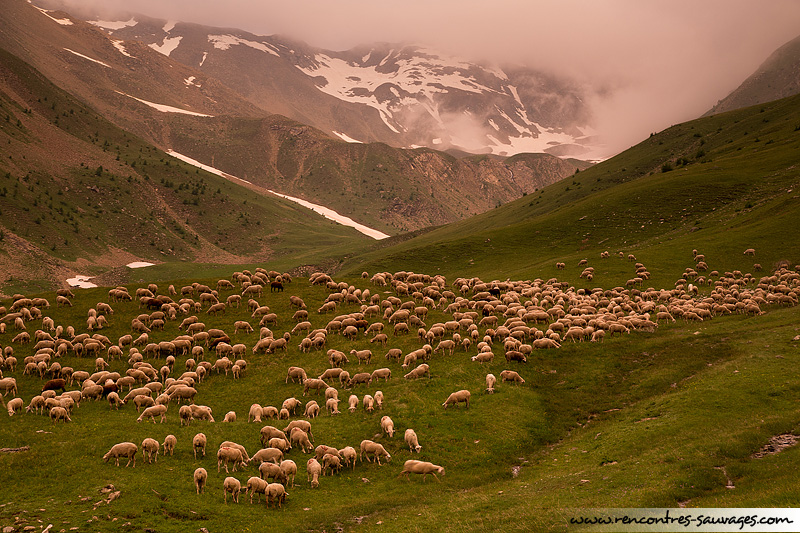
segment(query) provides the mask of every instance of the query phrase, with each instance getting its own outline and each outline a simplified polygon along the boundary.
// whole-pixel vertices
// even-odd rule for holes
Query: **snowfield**
[[[154,103],[141,99],[120,91],[114,91],[120,94],[129,97],[157,110],[163,112],[167,112],[184,114],[201,117],[213,117],[213,115],[203,114],[182,109],[167,105]]]

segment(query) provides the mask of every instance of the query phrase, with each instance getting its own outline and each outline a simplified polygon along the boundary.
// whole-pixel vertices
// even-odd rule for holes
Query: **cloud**
[[[376,0],[295,0],[291,2],[268,0],[96,0],[69,0],[82,7],[139,12],[155,17],[242,29],[261,35],[283,34],[321,48],[340,50],[374,42],[408,42],[428,44],[450,54],[500,64],[521,64],[574,78],[594,89],[598,131],[612,141],[615,151],[634,144],[651,132],[699,116],[734,89],[776,49],[796,36],[800,27],[800,2],[785,0],[758,2],[750,0],[605,0],[601,2],[586,0],[407,0],[399,3]]]

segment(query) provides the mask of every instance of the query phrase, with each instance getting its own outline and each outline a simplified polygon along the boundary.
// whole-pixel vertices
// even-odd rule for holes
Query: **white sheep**
[[[312,488],[317,488],[319,485],[319,476],[322,472],[322,468],[321,464],[317,461],[315,457],[311,457],[307,462],[307,476]]]
[[[357,409],[359,402],[359,398],[355,395],[350,395],[349,400],[348,398],[349,412],[354,413]]]
[[[194,458],[197,459],[197,452],[201,450],[203,458],[206,454],[206,450],[207,438],[204,433],[198,433],[193,437],[192,446],[193,446]]]
[[[144,461],[148,463],[157,462],[158,453],[159,449],[159,443],[155,439],[147,437],[143,440],[142,445],[142,452]]]
[[[269,504],[274,501],[276,502],[278,507],[282,507],[282,504],[286,499],[289,495],[286,491],[284,486],[280,483],[270,483],[267,488],[267,505],[269,508]]]
[[[114,445],[103,457],[104,462],[108,462],[110,458],[115,458],[115,466],[119,466],[119,457],[128,457],[128,462],[125,466],[130,466],[132,461],[132,466],[135,467],[136,455],[138,451],[138,446],[131,442],[123,442]]]
[[[469,390],[463,389],[465,390],[460,390],[449,395],[445,402],[442,404],[445,409],[450,405],[454,405],[457,406],[459,402],[464,402],[467,408],[469,408],[469,402],[471,394]]]
[[[491,394],[495,391],[494,387],[496,382],[496,378],[492,373],[488,373],[486,377],[486,392]]]
[[[297,466],[295,462],[291,460],[283,460],[280,464],[280,468],[282,472],[284,477],[284,482],[288,485],[290,482],[292,489],[294,486],[294,482],[297,471]]]
[[[392,420],[388,415],[385,415],[381,418],[380,423],[382,433],[386,433],[392,439],[394,432],[394,424]]]
[[[364,455],[366,455],[368,462],[371,462],[370,455],[372,455],[379,466],[381,465],[380,458],[384,457],[387,461],[391,461],[391,456],[381,444],[366,439],[361,442],[359,459],[363,462]]]
[[[384,395],[383,395],[382,391],[378,390],[375,394],[374,397],[375,402],[379,410],[382,410],[383,408]]]
[[[195,486],[196,486],[197,494],[201,494],[204,490],[207,482],[208,474],[204,468],[200,467],[194,471],[193,478]]]
[[[250,503],[253,504],[253,496],[256,495],[256,501],[258,501],[258,494],[265,494],[265,503],[267,500],[267,491],[268,483],[261,478],[256,476],[251,476],[247,481],[246,485],[245,494],[249,493],[250,497]]]
[[[8,402],[7,405],[9,416],[13,416],[17,412],[21,411],[24,405],[24,402],[22,398],[14,398]]]
[[[404,467],[400,475],[406,474],[405,475],[408,480],[410,473],[421,474],[423,475],[423,481],[425,481],[427,475],[431,473],[438,481],[442,481],[437,477],[437,473],[444,476],[444,468],[429,462],[413,460],[407,460],[404,465]]]
[[[241,490],[241,485],[240,481],[233,477],[226,477],[223,483],[223,488],[224,492],[225,502],[227,505],[227,497],[229,493],[232,495],[234,503],[238,503],[238,497]]]
[[[409,428],[405,431],[404,438],[405,442],[409,445],[410,451],[419,453],[422,447],[418,442],[418,438],[416,433],[413,429]]]
[[[162,424],[166,419],[167,405],[154,405],[146,408],[142,411],[141,415],[137,418],[137,422],[141,422],[144,418],[148,417],[152,420],[154,424],[156,423],[155,419],[158,415]]]
[[[163,454],[166,456],[168,452],[172,456],[174,452],[174,449],[177,443],[177,438],[171,434],[166,436],[162,444]]]
[[[225,414],[225,415],[223,419],[223,422],[235,422],[236,420],[236,414],[234,411],[230,411]]]

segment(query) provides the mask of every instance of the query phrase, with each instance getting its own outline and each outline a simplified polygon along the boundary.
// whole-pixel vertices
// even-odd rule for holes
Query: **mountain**
[[[458,276],[511,279],[557,276],[588,290],[605,284],[607,279],[634,274],[633,263],[615,257],[633,254],[652,274],[646,286],[661,287],[674,285],[674,273],[693,266],[691,251],[696,248],[706,255],[710,271],[724,263],[757,276],[756,263],[766,272],[783,265],[798,269],[800,253],[785,239],[800,216],[800,204],[797,156],[800,151],[800,94],[788,98],[678,124],[652,136],[612,158],[528,196],[482,214],[404,240],[388,239],[372,246],[372,250],[348,259],[339,275],[402,269],[417,272],[437,272],[449,277]],[[595,269],[592,282],[579,278],[583,258]],[[756,259],[742,254],[749,248],[756,249]],[[556,270],[556,262],[566,262],[566,271]],[[604,251],[611,252],[611,259],[600,259]]]
[[[768,102],[800,93],[800,35],[774,51],[767,60],[733,92],[719,102],[710,110],[704,116]]]
[[[7,0],[0,16],[0,45],[118,126],[164,150],[172,150],[267,189],[329,207],[366,225],[390,234],[450,222],[485,211],[568,176],[587,165],[546,154],[522,154],[509,158],[492,156],[458,157],[427,148],[403,150],[380,143],[361,144],[345,142],[307,125],[261,109],[221,81],[196,68],[172,59],[181,46],[168,55],[161,53],[191,38],[159,42],[160,52],[140,41],[121,40],[65,12],[49,11],[20,0]],[[237,56],[210,45],[208,63],[235,69]],[[232,47],[268,57],[276,57],[245,44]],[[150,21],[141,26],[174,29],[163,23]],[[292,65],[289,70],[301,79],[308,78]],[[200,34],[205,43],[209,37],[205,28]]]
[[[382,43],[339,52],[320,49],[279,36],[261,36],[230,28],[217,28],[151,18],[138,14],[126,14],[109,21],[83,14],[93,24],[105,30],[113,39],[140,42],[171,58],[215,78],[263,110],[285,116],[351,142],[383,142],[396,147],[424,146],[441,150],[455,149],[469,152],[511,155],[523,152],[544,152],[560,155],[582,155],[599,141],[592,137],[590,111],[584,103],[584,89],[576,83],[519,66],[482,65],[416,45]]]
[[[329,255],[359,246],[369,239],[351,229],[312,215],[304,208],[181,163],[140,138],[116,126],[90,108],[50,82],[45,76],[7,51],[0,49],[0,264],[2,292],[49,288],[76,274],[95,275],[135,261],[186,263],[242,263],[275,261],[288,254],[296,261],[320,261]],[[107,284],[116,284],[121,280],[113,276],[104,278]]]

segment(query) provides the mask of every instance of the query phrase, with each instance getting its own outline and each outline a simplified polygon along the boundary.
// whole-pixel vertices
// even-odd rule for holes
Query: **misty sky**
[[[609,89],[594,102],[598,128],[617,152],[670,125],[697,117],[734,89],[777,48],[800,34],[800,2],[793,0],[583,0],[491,0],[406,0],[398,3],[381,0],[225,0],[101,0],[104,7],[116,6],[154,16],[217,26],[236,27],[261,35],[284,34],[323,48],[340,50],[375,41],[423,43],[466,58],[505,63],[521,63],[574,76],[597,89]],[[72,0],[85,6],[92,0]]]

